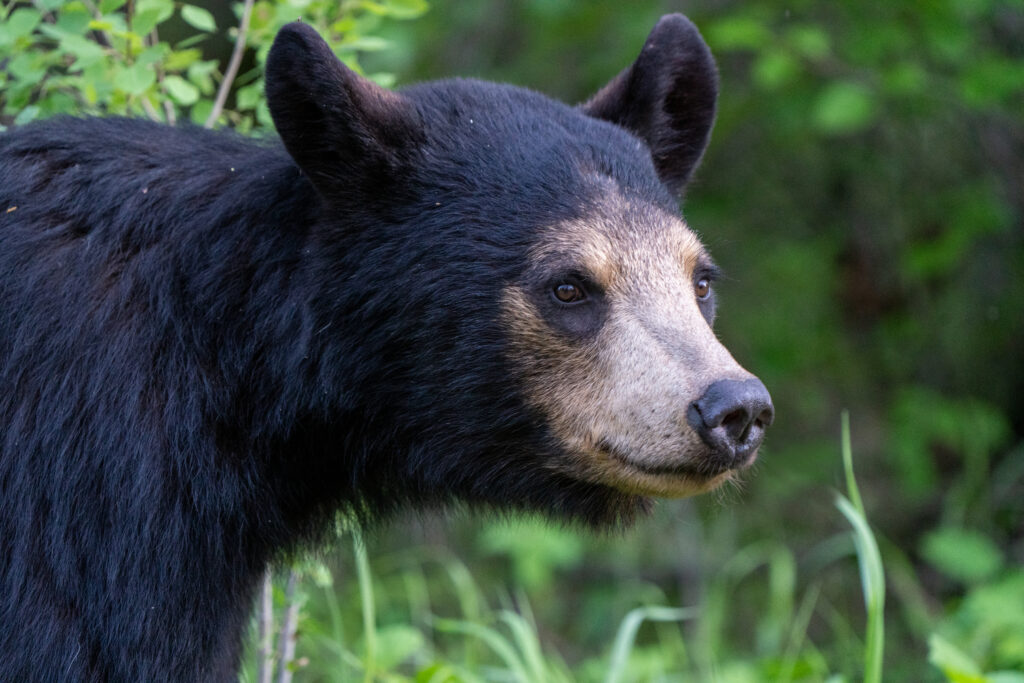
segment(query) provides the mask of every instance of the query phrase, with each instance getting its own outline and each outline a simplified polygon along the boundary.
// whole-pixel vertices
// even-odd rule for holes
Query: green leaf
[[[110,26],[112,31],[121,33],[128,32],[128,27],[125,16],[123,14],[115,12],[111,14],[105,15],[100,17],[95,20]]]
[[[184,50],[174,50],[169,54],[164,62],[164,68],[168,71],[180,71],[187,68],[198,60],[202,55],[201,51],[197,49],[188,49]]]
[[[929,662],[943,671],[948,680],[954,683],[985,683],[985,678],[982,674],[979,666],[967,655],[951,643],[937,634],[933,634],[929,639]]]
[[[8,18],[4,25],[5,31],[12,41],[17,38],[29,35],[41,21],[42,17],[41,13],[35,10],[26,8],[21,8],[14,11]]]
[[[373,1],[367,0],[359,4],[361,8],[380,16],[387,16],[399,19],[414,19],[425,13],[430,8],[426,0],[391,0]]]
[[[200,94],[198,89],[193,85],[181,77],[176,75],[169,75],[164,80],[163,85],[168,94],[179,104],[183,106],[189,106],[198,101]]]
[[[135,5],[135,9],[136,13],[146,11],[156,10],[167,14],[167,18],[172,15],[175,7],[174,0],[136,0]]]
[[[822,28],[811,25],[801,25],[791,28],[787,33],[787,37],[790,43],[796,51],[808,59],[819,60],[828,56],[831,51],[831,42],[829,36]]]
[[[261,99],[256,109],[256,120],[261,126],[269,128],[273,126],[273,120],[265,99]]]
[[[763,22],[752,17],[739,16],[721,20],[711,26],[707,33],[708,42],[714,49],[723,50],[752,49],[760,49],[775,42],[771,32]]]
[[[213,101],[206,99],[198,101],[189,112],[189,116],[192,122],[198,125],[203,125],[213,109]]]
[[[987,537],[977,532],[951,527],[944,527],[925,535],[921,551],[927,561],[948,576],[970,583],[975,583],[990,577],[996,573],[1003,565],[1003,555],[997,546]]]
[[[906,252],[905,267],[920,277],[951,277],[976,247],[979,240],[985,235],[1009,230],[1013,224],[1013,211],[989,184],[964,184],[963,186],[934,197],[936,202],[942,202],[945,219],[943,229],[926,240],[919,240]],[[1004,436],[1000,426],[986,416],[980,416],[987,424],[978,426],[986,428],[986,432],[974,433],[975,425],[971,424],[969,437],[960,439],[965,445],[968,440],[982,450],[988,451],[997,446]],[[966,425],[961,419],[957,424]],[[962,433],[968,433],[965,428]]]
[[[7,71],[17,79],[35,86],[46,75],[46,69],[37,53],[24,53],[9,61],[6,66]]]
[[[987,672],[984,678],[985,683],[1024,683],[1024,673],[1016,671],[998,671],[996,672]]]
[[[164,43],[148,47],[141,51],[135,58],[135,63],[142,63],[148,65],[153,65],[161,61],[165,56],[168,51],[168,46]]]
[[[856,132],[870,125],[876,114],[875,102],[871,92],[865,87],[857,83],[840,81],[829,85],[820,93],[814,105],[812,115],[813,121],[817,128],[825,133],[840,134]]]
[[[79,77],[82,84],[82,95],[90,105],[95,105],[100,101],[107,101],[114,89],[111,71],[104,62],[97,62],[83,69]]]
[[[387,49],[392,46],[392,42],[386,39],[370,36],[360,36],[350,40],[344,41],[338,46],[339,50],[355,51],[354,50],[370,52],[371,51],[379,51]]]
[[[197,86],[203,94],[209,94],[213,92],[215,88],[211,75],[218,63],[214,60],[193,62],[187,69],[187,74],[188,80]]]
[[[458,676],[456,670],[444,662],[433,662],[418,671],[413,679],[414,683],[461,683],[465,680]]]
[[[897,63],[887,68],[882,74],[884,85],[889,92],[902,95],[922,93],[925,89],[929,79],[929,73],[919,64],[912,61]]]
[[[423,648],[425,644],[425,638],[419,630],[411,626],[403,624],[396,624],[378,629],[377,634],[377,642],[378,646],[376,664],[380,670],[390,670]]]
[[[150,65],[139,63],[131,66],[123,70],[117,78],[116,83],[122,90],[130,95],[136,96],[140,95],[150,88],[156,81],[156,76],[155,71]]]
[[[56,114],[69,114],[73,115],[81,113],[81,101],[64,92],[58,91],[50,91],[44,100],[40,100],[41,109],[43,116],[50,116]]]
[[[1024,611],[1018,607],[1024,604],[1024,571],[1007,572],[1007,574],[997,580],[972,589],[964,600],[961,613],[971,624],[984,624],[984,629],[990,633],[1002,632],[1007,645],[1014,653],[1015,661],[1024,663]]]
[[[964,66],[959,86],[964,100],[970,105],[981,108],[1002,104],[1009,105],[1024,92],[1024,65],[1017,60],[988,58],[968,61]]]
[[[18,113],[14,120],[14,125],[23,125],[32,121],[40,112],[40,107],[33,105],[31,105],[26,107]]]
[[[57,17],[55,25],[56,28],[68,34],[84,35],[89,28],[89,24],[93,19],[83,6],[81,9],[70,7],[63,9]]]
[[[208,39],[208,34],[197,33],[180,41],[175,44],[175,49],[182,50],[188,49]]]
[[[752,74],[755,82],[766,90],[772,90],[782,86],[791,81],[798,74],[799,64],[786,52],[773,50],[762,53],[754,63]]]
[[[94,42],[81,36],[73,35],[66,35],[59,40],[59,47],[61,51],[73,55],[75,58],[74,68],[84,68],[104,59],[105,54],[102,48]]]
[[[358,22],[350,15],[342,17],[331,24],[329,28],[332,33],[341,35],[358,34],[360,30]]]
[[[69,35],[75,35],[75,32],[68,31],[60,26],[58,21],[58,24],[53,25],[46,23],[39,26],[39,31],[48,37],[58,42]],[[87,20],[86,25],[83,31],[88,29],[87,25],[89,20]]]
[[[148,35],[156,26],[164,21],[173,14],[173,6],[165,7],[161,6],[157,6],[142,10],[137,10],[133,17],[132,26],[134,31],[141,35]]]
[[[263,84],[261,80],[255,83],[241,88],[236,92],[236,105],[238,110],[250,110],[256,107],[263,93]]]
[[[424,0],[389,0],[388,5],[391,16],[400,19],[411,19],[419,17],[429,10],[429,4]]]
[[[101,14],[106,14],[114,11],[125,5],[127,0],[101,0],[99,4],[99,10]]]
[[[375,15],[381,16],[385,16],[389,13],[385,3],[372,0],[364,0],[359,3],[359,8]]]
[[[141,35],[145,36],[151,33],[160,23],[160,9],[148,9],[143,12],[139,12],[132,17],[131,24],[131,28]]]
[[[15,114],[31,104],[35,89],[31,83],[22,83],[10,77],[5,85],[3,103],[3,112],[8,115]]]
[[[216,23],[214,17],[208,10],[192,5],[183,5],[181,9],[181,15],[182,19],[195,28],[201,31],[208,32],[212,32],[216,30]]]

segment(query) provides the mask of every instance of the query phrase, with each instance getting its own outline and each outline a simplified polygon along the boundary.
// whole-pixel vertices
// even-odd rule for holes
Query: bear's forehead
[[[429,188],[439,185],[450,190],[446,199],[456,206],[472,202],[475,208],[501,216],[501,221],[517,228],[507,234],[527,238],[530,250],[528,261],[541,267],[571,267],[574,262],[611,277],[612,272],[639,274],[649,264],[670,259],[680,264],[694,264],[704,250],[678,214],[678,203],[659,179],[647,144],[620,127],[586,115],[582,111],[520,87],[467,80],[454,80],[417,85],[405,91],[417,103],[427,131],[429,167],[422,168],[421,181]],[[473,196],[486,196],[487,202],[473,201],[466,192]],[[490,230],[490,221],[482,221],[481,230]]]
[[[596,187],[602,187],[604,191],[586,212],[574,217],[554,222],[540,230],[530,251],[529,260],[539,269],[574,267],[583,270],[585,275],[607,287],[617,286],[628,287],[630,283],[638,281],[646,282],[655,274],[668,272],[693,273],[704,265],[710,265],[711,260],[700,240],[677,213],[638,197],[624,194],[613,180],[604,177],[590,179]]]
[[[516,86],[463,79],[418,84],[402,91],[417,103],[433,154],[506,171],[534,171],[561,166],[576,169],[583,173],[594,171],[623,175],[636,185],[661,186],[648,149],[642,141],[619,126],[588,116],[577,107],[572,107],[530,90]]]

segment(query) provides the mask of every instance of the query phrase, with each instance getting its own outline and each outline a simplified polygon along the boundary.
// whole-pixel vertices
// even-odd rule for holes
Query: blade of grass
[[[635,608],[625,616],[619,628],[612,651],[605,683],[617,683],[622,680],[635,639],[640,626],[645,620],[656,621],[680,621],[694,618],[698,613],[697,608],[675,608],[652,606]]]
[[[750,544],[737,552],[723,568],[719,579],[727,584],[724,595],[729,595],[741,582],[747,579],[763,566],[767,568],[769,580],[769,608],[763,619],[759,619],[755,629],[759,651],[775,651],[781,649],[787,631],[792,621],[796,590],[796,560],[792,551],[776,541],[766,540]]]
[[[849,414],[848,410],[842,410],[841,415],[841,448],[842,458],[849,499],[860,515],[866,519],[866,515],[853,470],[853,464]]]
[[[864,518],[845,497],[837,496],[836,505],[854,528],[854,537],[860,569],[861,579],[867,616],[865,663],[865,683],[877,683],[881,681],[882,660],[884,649],[884,611],[885,589],[884,573],[878,548],[869,526]]]
[[[880,683],[884,651],[884,622],[885,578],[881,557],[876,540],[868,524],[853,472],[848,411],[842,413],[842,454],[848,492],[853,502],[837,493],[836,505],[854,529],[854,540],[856,548],[867,615],[864,683]]]
[[[359,586],[362,606],[363,626],[365,645],[364,682],[369,683],[373,681],[376,664],[377,645],[375,619],[375,608],[371,575],[365,544],[359,531],[354,529],[352,533],[356,567],[357,580]]]
[[[499,616],[500,620],[507,624],[527,666],[532,680],[547,683],[553,683],[557,680],[565,680],[557,673],[557,666],[553,663],[549,666],[548,660],[544,656],[535,624],[530,619],[512,611],[503,611]]]
[[[816,582],[806,591],[792,620],[792,624],[788,640],[781,661],[778,683],[789,683],[792,679],[801,647],[806,638],[808,625],[820,594],[821,584]]]
[[[527,667],[517,653],[515,648],[506,637],[495,629],[478,623],[440,618],[435,618],[434,625],[440,632],[455,633],[472,636],[484,642],[505,663],[513,677],[517,680],[526,683],[533,680],[528,674]]]
[[[345,641],[344,630],[341,608],[338,600],[335,586],[323,586],[324,600],[329,613],[331,632],[331,637],[336,645],[340,656]]]
[[[454,589],[462,615],[469,622],[480,622],[484,620],[484,609],[485,599],[467,567],[461,561],[454,557],[441,557],[440,561]],[[467,639],[464,646],[463,657],[463,664],[470,670],[477,670],[478,658],[481,654],[479,642]]]

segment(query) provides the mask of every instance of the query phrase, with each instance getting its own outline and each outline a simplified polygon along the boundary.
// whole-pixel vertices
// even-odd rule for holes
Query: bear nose
[[[756,450],[762,442],[765,430],[774,420],[774,410],[768,390],[758,378],[744,380],[720,380],[711,384],[700,399],[690,405],[687,415],[688,423],[714,452],[717,465],[726,470],[741,466]]]

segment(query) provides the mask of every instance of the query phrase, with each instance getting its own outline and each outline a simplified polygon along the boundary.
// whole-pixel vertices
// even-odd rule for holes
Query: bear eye
[[[707,278],[700,278],[695,284],[695,294],[699,300],[707,300],[711,293],[711,281]]]
[[[552,293],[557,300],[562,303],[576,303],[586,299],[586,294],[582,287],[578,284],[570,282],[563,282],[556,285],[552,288]]]

